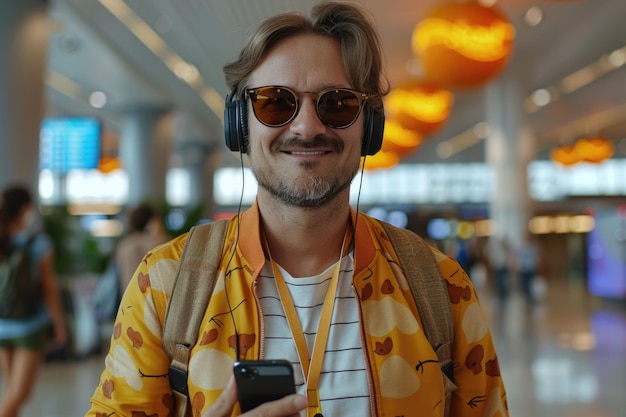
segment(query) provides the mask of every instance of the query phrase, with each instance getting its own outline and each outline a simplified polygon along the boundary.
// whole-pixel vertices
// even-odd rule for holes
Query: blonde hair
[[[262,21],[255,31],[248,39],[236,60],[224,66],[225,81],[228,87],[234,91],[234,96],[241,98],[250,75],[271,47],[281,40],[290,37],[303,34],[316,34],[333,38],[340,43],[344,66],[352,87],[371,96],[367,103],[374,108],[382,108],[382,97],[389,91],[388,83],[383,73],[382,43],[372,21],[360,7],[346,2],[330,2],[324,1],[313,7],[308,17],[298,13],[287,13],[274,16]]]

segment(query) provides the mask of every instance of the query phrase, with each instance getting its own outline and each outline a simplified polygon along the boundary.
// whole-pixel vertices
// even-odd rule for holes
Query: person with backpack
[[[395,239],[395,230],[350,206],[350,185],[366,158],[380,150],[384,123],[382,100],[388,89],[382,73],[383,60],[379,36],[366,12],[352,3],[321,1],[305,16],[293,12],[267,18],[256,28],[235,61],[223,67],[230,92],[226,99],[224,116],[226,145],[247,159],[259,185],[254,205],[227,221],[198,228],[150,251],[141,261],[121,301],[104,369],[86,415],[195,416],[223,417],[241,414],[238,386],[232,375],[235,362],[286,359],[294,368],[296,393],[262,404],[242,414],[248,417],[313,416],[405,416],[508,417],[506,393],[488,323],[469,278],[454,260],[431,248],[411,261],[406,244]],[[435,304],[434,289],[412,293],[413,274],[428,271],[431,263],[436,267],[425,275],[448,292],[444,303]],[[427,322],[450,315],[453,340],[431,346]],[[173,327],[190,337],[192,343],[168,339]],[[439,359],[439,350],[448,350],[451,366],[444,368]],[[214,241],[214,227],[225,227],[224,238]],[[191,309],[200,313],[200,322],[185,319]],[[208,303],[201,294],[211,283]],[[415,270],[406,264],[424,264]]]
[[[44,233],[34,233],[31,226],[35,217],[35,205],[29,190],[22,186],[17,185],[4,188],[0,202],[0,261],[2,273],[0,277],[0,296],[2,300],[0,307],[0,382],[1,386],[0,403],[0,417],[15,417],[19,415],[19,411],[28,399],[35,384],[38,371],[44,359],[49,339],[49,331],[51,326],[54,333],[53,343],[58,347],[65,345],[67,338],[67,334],[60,297],[56,284],[53,270],[52,245],[50,240]]]

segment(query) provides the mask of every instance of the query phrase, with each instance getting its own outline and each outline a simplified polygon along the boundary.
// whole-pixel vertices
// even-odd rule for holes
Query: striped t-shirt
[[[351,254],[342,258],[339,280],[329,335],[321,371],[319,391],[324,417],[342,416],[370,416],[370,409],[368,379],[365,366],[360,332],[358,307],[352,285],[353,261]],[[265,359],[288,359],[294,367],[297,392],[306,396],[306,388],[301,365],[291,333],[278,293],[270,261],[268,259],[259,277],[258,293],[265,322]],[[291,295],[302,327],[310,354],[313,347],[324,300],[335,266],[334,264],[321,274],[311,277],[294,278],[286,271],[279,266]]]

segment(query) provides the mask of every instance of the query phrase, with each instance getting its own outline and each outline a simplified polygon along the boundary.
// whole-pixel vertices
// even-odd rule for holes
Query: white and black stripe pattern
[[[328,341],[320,378],[320,395],[324,417],[342,416],[370,416],[368,382],[362,348],[357,302],[352,286],[353,260],[350,254],[342,259],[339,281]],[[265,357],[269,359],[287,359],[293,363],[298,393],[305,394],[306,389],[301,366],[286,317],[279,297],[270,262],[268,260],[259,278],[258,293],[264,316],[265,332]],[[310,353],[314,343],[325,295],[335,266],[331,267],[318,276],[301,278],[293,278],[286,271],[279,267],[291,294],[305,337]]]

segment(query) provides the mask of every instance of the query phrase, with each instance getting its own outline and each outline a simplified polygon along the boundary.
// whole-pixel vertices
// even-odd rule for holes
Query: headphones
[[[248,149],[248,135],[247,108],[246,101],[241,99],[232,100],[236,92],[233,90],[226,98],[225,102],[224,117],[225,143],[231,151],[247,153]],[[380,149],[382,145],[385,120],[384,111],[381,109],[374,109],[365,102],[364,107],[365,117],[362,144],[361,156],[372,155],[376,154]]]

